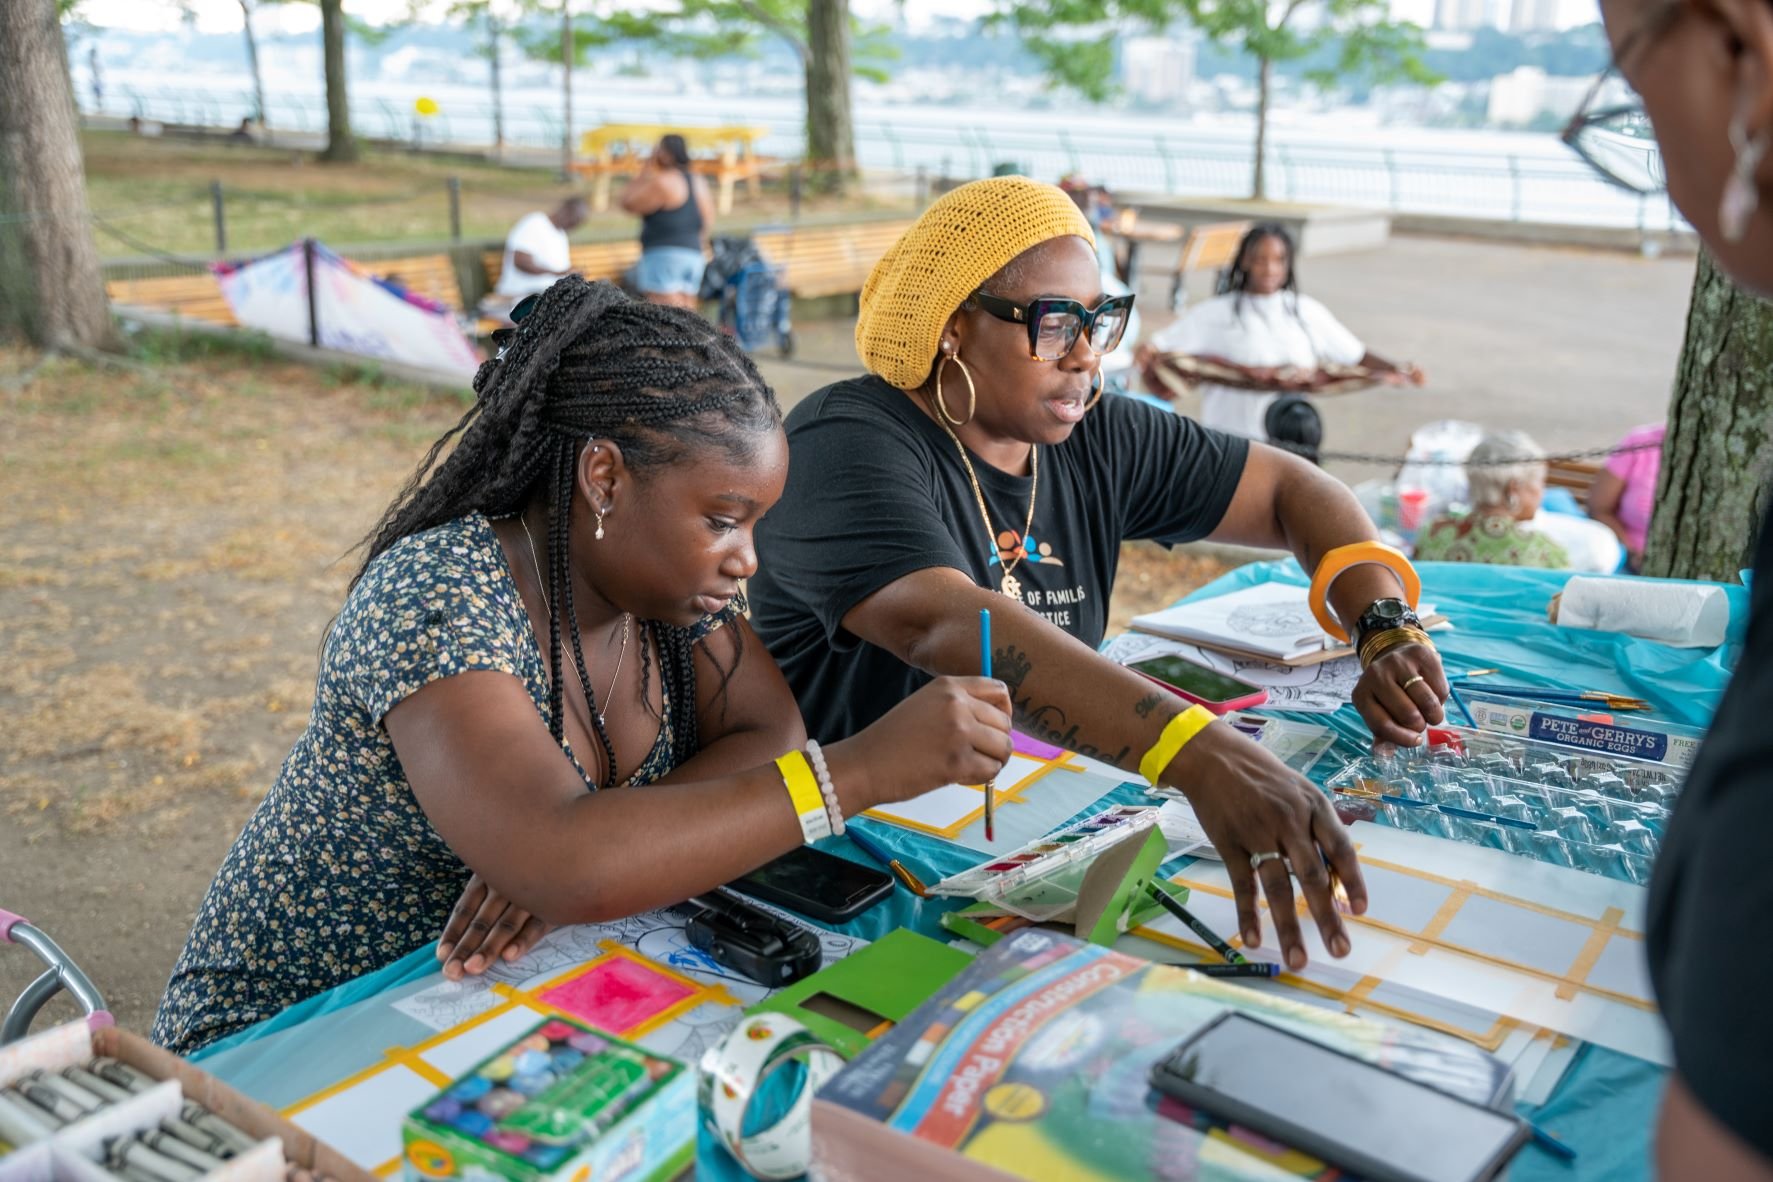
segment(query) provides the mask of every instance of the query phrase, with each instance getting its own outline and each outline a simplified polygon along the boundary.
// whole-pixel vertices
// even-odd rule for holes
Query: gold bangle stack
[[[1362,638],[1358,651],[1358,659],[1363,670],[1389,651],[1408,645],[1418,644],[1433,648],[1433,641],[1427,633],[1419,628],[1406,626],[1382,630]]]

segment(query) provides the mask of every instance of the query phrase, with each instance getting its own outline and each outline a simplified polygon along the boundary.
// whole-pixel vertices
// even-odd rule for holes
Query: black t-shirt
[[[824,742],[848,737],[875,720],[928,680],[927,676],[842,628],[842,617],[867,597],[910,573],[933,567],[958,568],[982,586],[998,588],[1004,573],[953,439],[903,393],[873,376],[838,383],[808,396],[787,418],[791,466],[783,498],[762,521],[756,534],[760,568],[749,589],[752,623],[784,671],[803,711],[810,735]],[[1025,558],[1012,566],[1030,608],[1093,648],[1102,640],[1122,540],[1147,538],[1170,544],[1204,537],[1218,525],[1233,496],[1247,456],[1247,443],[1130,398],[1109,396],[1090,412],[1063,445],[1040,448],[1037,500]],[[995,533],[1017,535],[1026,524],[1034,478],[1009,475],[970,455]]]
[[[1768,1008],[1767,981],[1773,969],[1773,867],[1773,695],[1773,531],[1763,526],[1755,557],[1747,645],[1675,809],[1654,870],[1648,901],[1647,950],[1656,997],[1670,1028],[1677,1071],[1706,1110],[1762,1154],[1773,1159],[1773,1087],[1767,1083],[1768,1064],[1773,1062],[1773,1011]]]

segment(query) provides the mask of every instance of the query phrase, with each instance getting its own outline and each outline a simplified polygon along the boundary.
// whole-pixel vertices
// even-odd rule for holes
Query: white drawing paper
[[[404,1065],[391,1065],[351,1087],[298,1112],[289,1119],[366,1169],[374,1170],[386,1162],[399,1159],[402,1153],[401,1130],[404,1117],[437,1093],[437,1086]]]
[[[1185,641],[1204,641],[1279,660],[1287,660],[1322,651],[1330,641],[1310,611],[1307,589],[1278,583],[1266,583],[1204,600],[1195,601],[1135,617],[1132,623],[1135,629]]]

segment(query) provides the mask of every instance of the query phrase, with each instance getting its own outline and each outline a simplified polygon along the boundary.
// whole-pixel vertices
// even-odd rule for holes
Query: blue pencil
[[[846,835],[865,853],[885,867],[891,863],[893,858],[871,839],[865,837],[855,825],[846,826]]]
[[[992,666],[991,620],[990,609],[981,609],[979,614],[980,622],[980,642],[982,677],[989,678],[993,677]],[[987,842],[994,842],[994,780],[988,780],[984,788],[984,825]]]

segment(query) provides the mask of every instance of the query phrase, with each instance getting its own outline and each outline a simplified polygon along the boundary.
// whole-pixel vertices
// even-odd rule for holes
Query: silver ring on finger
[[[1253,871],[1259,871],[1262,866],[1269,861],[1282,860],[1284,856],[1279,852],[1263,852],[1250,854],[1250,863]]]

